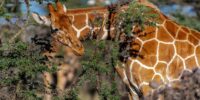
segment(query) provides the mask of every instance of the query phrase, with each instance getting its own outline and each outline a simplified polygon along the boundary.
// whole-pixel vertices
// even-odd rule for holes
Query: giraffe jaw
[[[71,49],[75,55],[80,56],[82,56],[84,53],[84,47],[80,41],[78,40],[75,39],[77,38],[72,38],[74,37],[67,33],[66,35],[66,32],[58,30],[58,32],[57,30],[54,34],[54,38],[63,45],[64,45]]]

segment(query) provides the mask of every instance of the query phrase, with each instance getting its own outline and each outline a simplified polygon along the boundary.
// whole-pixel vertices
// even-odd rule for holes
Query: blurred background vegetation
[[[0,53],[0,99],[20,99],[29,100],[42,99],[35,94],[39,94],[38,91],[42,92],[44,87],[41,78],[41,73],[48,70],[41,62],[45,59],[41,57],[39,48],[32,43],[32,39],[36,34],[41,36],[45,34],[50,33],[50,29],[45,26],[40,26],[34,22],[30,14],[32,12],[36,12],[44,15],[48,13],[46,9],[46,4],[49,2],[54,2],[54,0],[0,0],[0,38],[1,42]],[[99,44],[95,47],[95,42],[88,41],[84,45],[91,49],[86,50],[85,56],[89,61],[93,59],[94,63],[82,62],[83,67],[82,71],[84,72],[83,78],[79,81],[77,86],[82,86],[82,81],[87,80],[91,83],[93,82],[95,86],[91,85],[91,91],[100,84],[99,94],[101,94],[102,99],[109,98],[112,100],[115,100],[126,94],[115,91],[120,89],[116,85],[115,81],[110,84],[108,80],[118,80],[115,73],[112,74],[113,70],[113,66],[110,62],[105,63],[101,63],[105,61],[112,61],[103,58],[99,55],[105,55],[105,52],[99,52],[102,51],[111,52],[115,53],[117,51],[112,51],[110,48],[105,46],[108,42],[104,42]],[[200,31],[200,0],[150,0],[160,8],[162,12],[169,16],[176,21],[181,24],[195,29]],[[104,6],[109,3],[98,2],[93,5],[88,5],[89,0],[61,0],[67,7],[68,9],[77,8],[87,7],[92,6]],[[76,91],[77,87],[72,89],[69,95],[71,95],[65,99],[76,99],[77,95]],[[95,83],[99,81],[98,80],[104,78],[101,76],[108,76],[100,83]],[[113,0],[109,2],[110,3],[114,3],[118,0]],[[93,56],[86,55],[93,53]],[[97,61],[104,59],[102,62]],[[96,56],[100,56],[97,59]],[[92,76],[91,74],[98,76]],[[94,53],[94,48],[96,50]],[[108,68],[107,66],[112,66]],[[93,45],[93,47],[89,46]],[[105,84],[108,82],[109,84]],[[100,65],[102,66],[95,66]]]

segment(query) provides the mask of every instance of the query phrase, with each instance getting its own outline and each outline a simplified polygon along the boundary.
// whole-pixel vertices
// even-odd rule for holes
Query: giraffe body
[[[136,90],[141,90],[142,94],[146,95],[155,88],[157,88],[162,85],[177,80],[179,80],[181,75],[184,70],[191,70],[196,67],[200,65],[200,33],[187,27],[178,24],[164,15],[155,7],[151,4],[147,3],[145,0],[141,0],[141,4],[143,4],[155,9],[155,13],[159,14],[159,22],[157,23],[157,27],[149,26],[145,26],[144,31],[142,31],[135,26],[132,30],[138,34],[134,35],[135,39],[131,43],[131,50],[138,51],[137,53],[142,56],[130,57],[129,56],[128,60],[121,65],[117,65],[116,68],[117,72],[129,89],[130,94],[128,95],[133,99],[137,99],[138,94]],[[89,37],[94,37],[98,39],[107,39],[108,36],[115,37],[115,28],[111,24],[110,33],[104,24],[100,26],[95,26],[89,23],[94,21],[95,18],[94,15],[97,14],[103,18],[103,20],[107,20],[109,12],[108,12],[107,8],[100,8],[93,8],[82,9],[68,10],[67,15],[72,21],[70,28],[75,32],[77,37],[81,40],[85,40]],[[152,84],[157,84],[158,87],[153,86]]]

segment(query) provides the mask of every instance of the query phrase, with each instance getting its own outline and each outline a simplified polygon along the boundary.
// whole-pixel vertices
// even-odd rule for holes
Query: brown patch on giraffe
[[[92,25],[97,24],[93,22],[96,20],[99,20],[104,19],[104,13],[92,12],[94,13],[88,13],[89,21],[90,24]],[[100,24],[104,23],[102,22],[98,23]]]
[[[196,46],[197,45],[199,44],[199,40],[194,37],[193,35],[189,35],[188,38],[188,39],[192,44]]]
[[[176,23],[170,20],[166,21],[164,26],[170,34],[174,37],[175,37],[179,27],[178,26]]]
[[[156,73],[157,73],[161,74],[164,79],[164,81],[168,81],[166,75],[166,73],[167,65],[163,63],[158,63],[155,68]]]
[[[194,47],[190,44],[188,42],[184,42],[176,41],[175,43],[177,54],[181,56],[183,58],[185,58],[193,54],[194,52]]]
[[[181,74],[184,69],[183,62],[178,56],[177,57],[176,56],[174,60],[173,58],[173,60],[169,66],[167,67],[169,67],[167,71],[168,78],[169,76],[171,80],[172,79],[177,79]]]
[[[164,42],[172,42],[173,40],[173,39],[165,29],[161,26],[158,28],[157,37],[157,39]]]
[[[151,26],[145,26],[145,28],[143,31],[141,28],[137,27],[134,28],[133,32],[135,32],[140,39],[144,41],[147,40],[154,38],[155,38],[155,36],[156,28]]]
[[[139,88],[141,89],[143,94],[145,95],[143,96],[149,95],[147,94],[151,93],[152,89],[149,85],[143,85]]]
[[[155,40],[150,41],[145,43],[144,44],[140,53],[141,56],[142,54],[143,58],[138,58],[140,62],[146,65],[146,66],[153,67],[155,64],[157,60],[156,55],[157,55],[156,52],[157,54],[156,50],[157,52],[158,42]]]
[[[155,75],[153,79],[152,78],[152,82],[153,82],[160,86],[161,85],[163,84],[163,81],[159,75]]]
[[[192,34],[199,39],[200,39],[200,32],[194,31],[196,30],[191,30],[191,34]]]
[[[171,44],[166,44],[160,43],[159,48],[159,59],[160,61],[164,61],[169,62],[171,60],[175,53],[174,46]]]
[[[198,62],[199,65],[200,63],[200,47],[199,45],[196,49],[196,55]]]
[[[162,13],[159,12],[155,14],[159,14],[158,23],[161,24],[167,19],[168,19],[168,17]]]
[[[197,66],[195,59],[195,57],[191,57],[189,58],[185,61],[185,62],[187,69],[190,69],[191,70]]]
[[[92,22],[96,19],[96,14],[94,13],[88,13],[89,19],[90,24]]]
[[[84,27],[85,25],[86,27],[86,14],[82,14],[78,15],[74,15],[74,20],[73,25],[78,29],[80,29]]]
[[[190,30],[186,27],[181,27],[181,30],[185,31],[186,33],[190,33]]]
[[[154,73],[155,72],[151,69],[147,69],[142,67],[140,69],[140,74],[141,82],[150,82],[152,80]]]
[[[132,54],[135,55],[133,54],[138,55],[141,48],[142,43],[137,39],[136,39],[132,42],[131,42],[130,46],[130,50],[132,50],[134,51],[130,53],[134,53]]]
[[[148,34],[149,33],[155,33],[156,31],[156,27],[154,26],[145,26],[145,31],[144,32]]]
[[[90,32],[90,29],[89,28],[85,28],[82,32],[81,30],[80,36],[80,40],[85,40],[88,36]]]
[[[134,64],[133,62],[131,73],[132,71],[131,75],[132,73],[133,82],[134,80],[137,85],[138,85],[141,83],[141,79],[139,75],[140,73],[140,65],[139,64],[135,62]]]
[[[178,32],[177,38],[176,36],[176,39],[181,40],[186,40],[187,39],[187,35],[188,35],[185,31],[181,30]]]

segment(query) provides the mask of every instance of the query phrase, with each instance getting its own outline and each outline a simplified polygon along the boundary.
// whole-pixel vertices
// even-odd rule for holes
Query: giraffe
[[[50,43],[45,44],[47,45],[44,51],[42,51],[43,57],[44,55],[47,59],[44,63],[49,67],[47,68],[52,69],[53,65],[51,64],[53,63],[58,65],[58,70],[54,73],[52,74],[48,72],[44,72],[43,74],[43,78],[45,87],[45,96],[45,100],[51,100],[51,96],[53,86],[57,88],[58,93],[62,93],[66,87],[67,84],[68,86],[70,82],[72,82],[75,76],[74,75],[76,71],[76,69],[80,66],[78,62],[79,58],[84,54],[84,49],[82,44],[76,36],[76,34],[74,34],[74,30],[71,30],[71,27],[68,27],[71,23],[68,17],[65,17],[66,8],[59,2],[57,2],[56,5],[59,10],[54,9],[52,5],[50,3],[48,6],[49,11],[51,12],[48,20],[43,21],[45,22],[44,24],[51,27],[52,32],[46,37],[44,38],[50,38]],[[61,21],[68,22],[68,24],[59,24],[63,22]],[[33,18],[39,17],[38,16],[33,14]],[[44,16],[39,18],[44,19]]]
[[[184,26],[180,25],[166,16],[154,5],[146,0],[137,0],[140,4],[148,7],[154,11],[152,12],[158,14],[159,21],[156,22],[156,26],[145,26],[143,31],[136,26],[133,26],[133,32],[138,33],[133,35],[135,38],[130,44],[130,53],[137,50],[136,54],[142,56],[130,56],[126,61],[116,65],[116,70],[124,83],[127,85],[129,94],[130,100],[134,99],[138,99],[146,95],[151,91],[155,89],[152,85],[154,83],[158,84],[158,88],[165,84],[172,82],[176,80],[179,80],[181,75],[184,70],[190,70],[200,65],[200,45],[199,41],[200,37],[200,32],[197,31]],[[105,7],[91,7],[93,8],[88,8],[67,10],[66,14],[72,22],[68,27],[72,29],[80,40],[84,40],[91,37],[102,40],[108,39],[108,37],[115,38],[115,28],[113,25],[108,29],[105,24],[104,21],[109,18],[109,10]],[[97,15],[104,19],[103,24],[99,26],[95,26],[89,22],[95,21],[95,15]],[[45,24],[48,19],[49,21],[49,16],[41,16],[36,14],[34,15],[40,18],[36,18],[36,22]],[[116,16],[112,16],[113,20]],[[128,7],[124,7],[125,9]],[[65,24],[68,22],[64,22]]]

